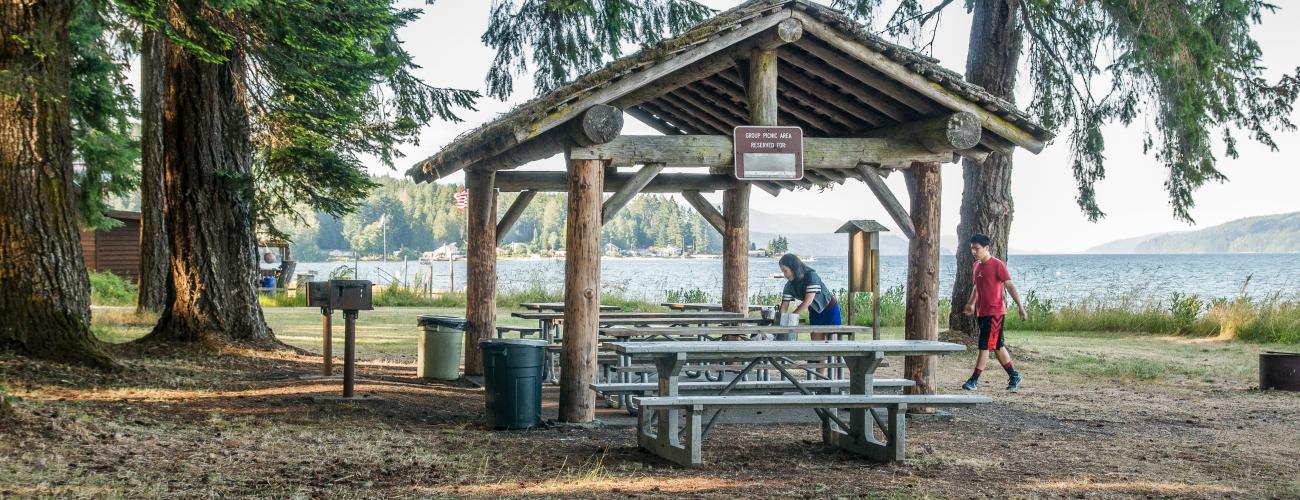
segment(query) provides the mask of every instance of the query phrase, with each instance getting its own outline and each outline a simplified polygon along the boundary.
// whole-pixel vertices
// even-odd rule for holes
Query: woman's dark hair
[[[795,254],[787,253],[782,256],[779,260],[779,265],[790,269],[794,277],[794,281],[801,281],[808,273],[814,270],[805,265]]]

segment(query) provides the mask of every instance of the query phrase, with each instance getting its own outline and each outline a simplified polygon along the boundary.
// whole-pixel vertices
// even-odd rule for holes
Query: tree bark
[[[955,332],[964,332],[967,338],[973,340],[978,333],[974,317],[965,315],[960,306],[968,301],[973,282],[972,272],[973,260],[966,244],[974,233],[987,234],[993,241],[992,254],[1005,261],[1007,257],[1010,227],[1013,216],[1013,202],[1010,191],[1012,157],[994,152],[981,163],[968,159],[963,159],[963,178],[964,188],[957,231],[958,239],[957,264],[948,327]],[[1006,0],[975,0],[969,46],[966,80],[981,86],[994,95],[1013,103],[1016,72],[1022,44],[1022,29],[1018,21],[1018,2]]]
[[[904,171],[911,201],[910,214],[916,234],[909,241],[908,267],[906,287],[905,336],[907,340],[938,340],[940,230],[941,188],[940,165],[935,163],[918,163]],[[906,356],[903,376],[915,382],[915,386],[907,388],[906,394],[934,394],[934,356]]]
[[[252,207],[254,193],[251,163],[252,157],[242,54],[232,51],[225,54],[229,62],[218,64],[204,62],[169,40],[164,42],[167,79],[163,102],[163,214],[169,238],[171,258],[171,283],[168,289],[168,304],[147,341],[195,341],[216,345],[236,342],[261,347],[280,346],[265,321],[256,293],[256,245]]]
[[[170,255],[166,227],[163,217],[162,123],[163,119],[162,101],[165,89],[164,54],[164,35],[146,28],[142,40],[140,81],[141,95],[141,174],[140,187],[141,209],[140,236],[140,260],[137,285],[137,312],[165,310],[168,298],[168,286],[171,278],[169,265]]]
[[[0,3],[0,71],[5,86],[0,95],[0,191],[0,309],[4,315],[0,325],[0,346],[38,357],[108,368],[116,366],[90,331],[89,282],[79,238],[78,221],[73,198],[72,133],[70,117],[70,65],[69,22],[74,4],[69,1],[35,1]]]
[[[481,340],[494,338],[496,314],[496,250],[494,195],[494,171],[468,170],[465,177],[468,200],[467,214],[466,293],[466,316],[467,324],[465,344],[465,375],[483,375],[482,357],[477,343]]]

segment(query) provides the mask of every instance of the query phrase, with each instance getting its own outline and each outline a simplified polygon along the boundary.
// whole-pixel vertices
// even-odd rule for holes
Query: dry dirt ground
[[[312,397],[338,393],[338,380],[304,380],[300,375],[316,372],[320,358],[283,352],[112,347],[128,370],[111,375],[0,354],[0,379],[14,397],[12,416],[0,418],[0,496],[111,497],[200,496],[313,497],[566,496],[815,497],[1263,497],[1300,498],[1300,394],[1252,391],[1250,358],[1261,348],[1238,343],[1149,338],[1131,339],[1027,335],[1017,363],[1026,376],[1026,388],[1017,395],[1001,391],[1005,376],[995,367],[986,374],[983,392],[993,396],[993,404],[956,411],[954,421],[911,421],[906,463],[879,465],[821,446],[816,425],[722,425],[704,442],[705,466],[678,468],[638,449],[631,427],[556,427],[496,433],[483,427],[483,392],[464,383],[432,383],[415,380],[413,363],[374,360],[361,364],[359,392],[384,398],[370,403],[317,402]],[[966,376],[971,356],[948,356],[941,361],[938,378],[953,388]],[[900,362],[884,372],[896,377]]]

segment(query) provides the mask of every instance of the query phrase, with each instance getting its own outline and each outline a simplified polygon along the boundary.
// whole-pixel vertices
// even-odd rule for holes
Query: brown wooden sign
[[[743,180],[798,180],[803,178],[803,154],[802,131],[799,127],[787,126],[739,126],[734,128],[733,141],[734,146],[735,178]]]

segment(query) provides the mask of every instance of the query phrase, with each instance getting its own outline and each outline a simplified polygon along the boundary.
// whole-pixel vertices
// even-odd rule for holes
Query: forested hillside
[[[380,184],[356,212],[339,219],[323,214],[305,214],[305,223],[293,225],[289,231],[294,241],[294,254],[299,261],[323,260],[329,250],[357,251],[364,256],[381,254],[386,247],[389,252],[399,252],[410,258],[448,243],[464,245],[465,213],[455,208],[455,194],[463,186],[443,184],[421,184],[385,177],[375,177],[374,182]],[[679,204],[668,196],[644,195],[638,197],[605,226],[603,241],[622,250],[671,247],[686,253],[720,253],[721,237],[690,207]],[[512,253],[543,253],[563,249],[567,198],[562,194],[541,194],[535,198],[504,240],[502,246],[511,249]],[[504,213],[518,195],[503,192],[498,199],[498,214]]]
[[[1158,236],[1136,246],[1137,253],[1285,253],[1300,252],[1300,212],[1285,214],[1280,214],[1245,218],[1195,231]]]

